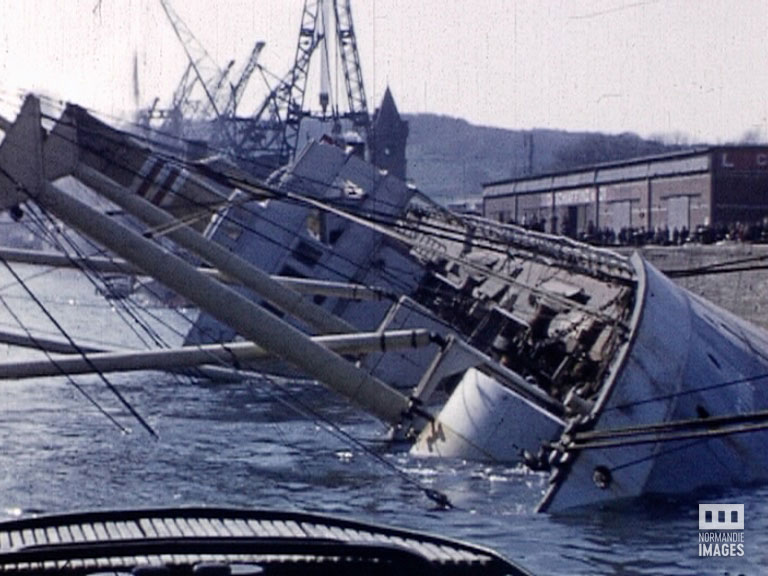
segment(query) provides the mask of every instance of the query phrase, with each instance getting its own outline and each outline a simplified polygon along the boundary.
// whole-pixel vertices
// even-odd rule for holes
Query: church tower
[[[368,137],[369,141],[370,160],[374,165],[403,180],[406,179],[407,166],[406,155],[406,143],[409,131],[408,122],[402,119],[397,109],[389,87],[387,87],[380,106],[375,112],[371,126],[372,128]]]

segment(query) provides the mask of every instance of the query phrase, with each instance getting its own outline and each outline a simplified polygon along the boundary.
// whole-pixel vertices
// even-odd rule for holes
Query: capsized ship
[[[768,333],[681,289],[637,255],[630,259],[565,239],[446,211],[410,187],[336,145],[312,142],[291,165],[263,183],[228,163],[184,161],[97,120],[74,105],[52,124],[42,124],[38,101],[30,96],[0,145],[0,209],[32,201],[200,307],[201,315],[181,348],[133,353],[114,351],[79,353],[56,359],[55,370],[43,362],[6,362],[1,369],[6,378],[85,372],[183,368],[222,362],[252,369],[282,371],[315,378],[390,425],[394,437],[411,443],[413,454],[519,463],[549,473],[550,483],[538,509],[554,512],[652,494],[685,494],[696,489],[766,482],[768,473],[765,451],[767,403],[764,381],[768,372]],[[132,217],[128,223],[83,203],[67,184],[75,179]]]

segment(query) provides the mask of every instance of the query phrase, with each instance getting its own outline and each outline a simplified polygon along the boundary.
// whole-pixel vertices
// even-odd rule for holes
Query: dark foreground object
[[[232,574],[333,574],[337,575],[362,574],[369,576],[382,574],[498,575],[529,576],[528,572],[510,563],[492,551],[453,540],[322,515],[279,511],[212,508],[179,508],[95,512],[45,516],[0,523],[0,572],[12,574],[60,573],[65,574],[89,574],[102,573],[227,575]]]

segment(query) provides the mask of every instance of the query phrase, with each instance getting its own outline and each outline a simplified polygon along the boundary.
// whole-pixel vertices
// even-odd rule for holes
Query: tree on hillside
[[[570,170],[579,167],[663,153],[678,149],[680,146],[668,145],[661,142],[652,140],[645,140],[632,133],[624,133],[617,136],[606,135],[597,133],[592,133],[585,135],[577,141],[562,147],[556,151],[550,169],[558,171],[563,170]]]

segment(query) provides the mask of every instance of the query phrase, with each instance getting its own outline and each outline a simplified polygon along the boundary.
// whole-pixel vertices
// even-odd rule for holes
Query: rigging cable
[[[368,221],[364,221],[360,218],[355,218],[354,216],[342,211],[333,210],[332,208],[321,202],[314,201],[314,206],[318,208],[336,213],[340,216],[349,219],[351,218],[359,224],[370,226],[382,233],[380,226],[373,225]],[[304,197],[291,192],[283,192],[269,188],[269,193],[286,197],[304,204],[313,202],[313,200]],[[479,271],[489,275],[498,275],[492,270],[486,268],[480,267]],[[583,308],[585,313],[601,316],[601,314],[588,308]],[[407,239],[403,239],[400,234],[394,234],[401,240],[412,245]],[[384,233],[391,235],[394,233],[387,229]],[[462,261],[460,263],[466,266],[468,262]],[[509,278],[502,276],[503,279],[509,281]],[[569,301],[568,304],[574,306],[573,302]],[[259,185],[259,188],[266,189],[264,186]],[[536,291],[536,288],[526,287]],[[238,182],[236,179],[232,181]],[[370,218],[370,214],[366,215]]]
[[[98,403],[94,397],[90,394],[68,374],[64,370],[60,368],[55,358],[50,354],[46,348],[39,346],[45,356],[60,373],[65,376],[68,383],[124,434],[130,433],[130,430],[125,427],[121,424],[103,407]],[[7,302],[4,297],[0,296],[0,302],[7,311],[25,333],[32,343],[37,343],[37,339],[25,325]],[[7,263],[3,261],[7,268]]]
[[[271,190],[270,192],[278,195],[278,200],[281,196],[295,202],[297,201],[304,205],[307,201],[307,199],[300,197],[296,198],[296,195],[294,195],[290,192],[286,193],[282,193],[278,191]],[[602,316],[602,312],[598,311],[594,311],[590,309],[586,309],[587,312],[598,316]],[[491,271],[485,268],[481,268],[480,271],[492,275],[495,273],[491,270]],[[391,270],[385,270],[384,273],[387,274],[392,274],[395,272]],[[359,264],[355,264],[359,270],[366,270],[365,268],[361,268]],[[455,230],[451,230],[451,233],[455,235],[458,232]],[[370,221],[365,221],[365,225],[370,225]],[[452,327],[450,321],[447,327]],[[464,299],[467,300],[469,296],[464,296]],[[573,306],[573,302],[569,302],[569,305]],[[368,214],[368,218],[370,219],[370,215]],[[410,292],[409,288],[406,292]],[[394,276],[398,276],[396,273]],[[459,296],[460,299],[463,296]],[[328,210],[327,206],[325,209]],[[410,303],[407,304],[410,306]],[[252,229],[254,228],[250,227]]]
[[[163,348],[170,348],[168,344],[147,321],[131,309],[126,299],[112,300],[120,305],[114,309],[121,315],[121,319],[145,346],[149,348],[150,346],[133,325],[133,323],[137,324],[152,341],[154,345]],[[65,235],[62,235],[72,249],[80,258],[80,268],[86,277],[95,287],[99,288],[95,278],[101,279],[100,274],[87,265],[87,257],[72,240]],[[142,307],[141,312],[159,324],[167,328],[180,337],[186,336],[157,315],[149,311],[146,307]],[[105,250],[99,247],[88,238],[83,236],[84,241],[94,248],[98,254],[106,254]],[[192,326],[193,321],[174,307],[170,307],[172,311]],[[209,352],[213,362],[219,363],[226,366],[226,363]],[[173,372],[172,377],[178,384],[181,380],[179,374]],[[148,287],[148,292],[159,299],[158,294]],[[53,219],[46,211],[38,207],[48,219]],[[57,240],[57,247],[68,254],[62,245]],[[127,315],[134,323],[129,322],[122,314]],[[71,258],[71,262],[77,266],[78,262]],[[110,290],[109,285],[105,284],[106,289]],[[201,345],[197,345],[197,349],[202,349]]]
[[[407,229],[410,227],[403,225],[401,220],[394,219],[391,213],[382,212],[375,209],[371,212],[358,212],[359,215],[373,222],[378,222],[390,225],[398,224],[402,229]],[[330,184],[304,175],[300,176],[291,173],[291,178],[299,184],[318,184],[331,189],[343,190],[343,186]],[[259,187],[268,192],[276,199],[291,200],[291,191],[285,192],[270,186],[259,184]],[[452,240],[456,240],[456,235],[460,232],[455,229],[450,229],[432,224],[431,235],[438,237],[444,232],[450,233],[446,238]],[[480,247],[487,250],[494,250],[503,253],[507,253],[507,249],[501,249],[492,244],[487,243],[479,244],[473,239],[471,241],[475,247]],[[388,206],[395,209],[399,212],[403,208],[399,205],[388,202],[384,199],[377,196],[375,200],[377,204]],[[175,156],[168,157],[159,153],[156,155],[178,163],[187,163]],[[135,138],[132,134],[113,129],[114,131],[123,136]],[[293,193],[295,202],[297,195],[301,200],[305,200],[300,192],[294,191]],[[564,243],[548,239],[549,243],[554,243],[562,248]],[[458,218],[457,215],[451,214],[451,218],[460,222],[464,222],[464,219]],[[335,200],[331,199],[323,202],[332,206]],[[576,245],[572,242],[566,242],[567,246],[572,248]],[[237,182],[241,182],[236,178],[229,178],[230,186],[232,181]],[[411,229],[416,232],[423,231],[423,228],[412,228]],[[345,206],[348,211],[355,213],[355,209]],[[103,134],[98,134],[101,138],[111,139]],[[183,197],[179,192],[175,192],[178,196]],[[127,165],[122,167],[131,170]],[[91,150],[96,154],[99,150]],[[466,242],[466,238],[462,238],[462,242]],[[57,120],[53,117],[48,118],[52,120]],[[200,206],[204,208],[210,208],[203,205]],[[118,141],[112,137],[113,142]],[[186,198],[189,202],[194,200]],[[379,218],[375,217],[379,214]]]
[[[394,473],[409,484],[415,487],[431,500],[437,504],[440,509],[451,509],[455,508],[446,494],[434,489],[423,486],[421,483],[368,447],[360,440],[354,437],[339,426],[302,401],[285,387],[280,385],[274,378],[266,374],[261,373],[257,376],[273,388],[278,388],[291,398],[291,403],[271,392],[272,398],[296,412],[300,415],[315,422],[323,422],[326,430],[338,439],[355,446],[368,456]],[[248,388],[253,396],[253,384],[249,384]]]
[[[130,405],[120,392],[105,377],[101,372],[97,371],[90,361],[85,353],[75,342],[38,299],[5,259],[0,257],[0,259],[5,267],[29,296],[39,307],[49,320],[53,323],[68,342],[68,343],[94,370],[100,377],[107,387],[129,411],[146,430],[154,437],[158,437],[156,433],[134,408]],[[114,418],[110,417],[80,386],[74,385],[82,394],[114,422]],[[121,430],[125,432],[128,430],[118,424]],[[55,360],[48,356],[49,359],[56,365]],[[68,377],[69,382],[73,382],[72,378]],[[3,299],[4,306],[8,306]],[[30,334],[30,338],[35,338]]]
[[[696,445],[706,442],[706,439],[698,439],[679,445],[672,446],[664,449],[651,451],[650,454],[613,466],[608,469],[612,472],[615,472],[619,470],[633,467],[644,463],[648,461],[657,460],[662,456],[665,456],[686,450]]]
[[[96,368],[88,356],[50,312],[12,267],[5,258],[0,258],[4,266],[30,297],[33,301],[67,341],[72,348],[85,361],[104,384],[139,423],[152,437],[158,438],[157,434],[145,419],[136,410],[127,400],[117,388],[107,379],[105,375]],[[0,166],[0,171],[7,178],[16,185],[19,190],[23,190],[28,196],[28,191],[15,180],[5,169]]]
[[[624,410],[651,403],[675,399],[692,394],[720,389],[738,385],[752,383],[761,380],[768,379],[768,373],[765,373],[732,380],[731,380],[671,393],[644,399],[603,408],[603,413],[615,410]]]
[[[726,261],[721,261],[696,267],[684,269],[672,269],[664,270],[663,273],[671,278],[684,278],[715,274],[724,274],[736,272],[747,272],[768,269],[768,265],[743,265],[752,262],[760,262],[768,259],[768,255],[762,255],[758,256],[748,257]]]
[[[273,195],[275,200],[287,201],[300,204],[306,204],[306,199],[299,195],[289,192],[282,192],[282,191],[260,185],[263,188]],[[386,219],[376,219],[374,210],[374,213],[363,213],[365,218],[370,222],[375,222],[380,221],[388,225],[395,223],[390,216]],[[186,197],[178,191],[165,190],[170,193],[174,194],[191,202],[195,202],[194,199],[188,198]],[[138,177],[142,177],[142,175],[135,173],[135,169],[131,170],[131,168],[127,166],[123,166],[123,168],[130,170]],[[206,209],[211,212],[210,206],[199,204],[203,209]],[[450,230],[454,235],[449,238],[455,241],[456,230]],[[229,185],[232,186],[232,182],[239,183],[238,179],[230,179]],[[171,158],[171,161],[177,162],[181,162],[178,158]],[[246,208],[248,212],[255,216],[259,216],[252,211]],[[328,212],[328,208],[324,205],[320,207]],[[382,202],[384,201],[377,197],[377,202]],[[312,182],[312,179],[301,178],[305,180]],[[432,234],[438,236],[437,232],[433,231]],[[250,230],[253,232],[257,232],[251,227]],[[483,248],[490,249],[486,244]],[[91,150],[95,153],[98,153],[98,150]],[[401,228],[407,229],[401,223]],[[414,228],[414,231],[421,231],[417,228]],[[341,213],[341,217],[348,217]],[[243,224],[238,222],[238,225],[243,226]],[[331,184],[329,187],[334,188]]]
[[[51,235],[51,240],[55,243],[55,247],[66,255],[72,265],[81,271],[85,277],[97,290],[112,298],[113,307],[127,327],[133,332],[142,344],[148,347],[148,343],[136,327],[140,327],[154,345],[167,347],[167,345],[156,331],[136,313],[132,310],[124,299],[116,297],[115,289],[106,281],[104,276],[87,263],[89,256],[70,238],[63,231],[58,237]],[[53,219],[42,207],[38,207],[43,216],[52,223]],[[96,250],[96,255],[107,255],[106,251],[95,246]],[[75,253],[79,260],[72,258],[66,246]],[[155,316],[147,311],[143,310],[147,315]],[[38,225],[45,230],[42,222]],[[128,321],[124,316],[128,316],[132,322]],[[86,242],[91,243],[90,239],[85,238]],[[109,258],[112,262],[116,262],[113,258]],[[31,217],[35,219],[36,215]]]
[[[243,226],[238,221],[238,225],[269,242],[282,247],[280,243],[261,231],[251,226]],[[187,197],[179,191],[173,191],[168,189],[161,185],[169,194],[173,194],[190,202],[196,203],[203,208],[211,212],[210,207],[195,201],[195,199]],[[114,164],[130,171],[135,177],[145,177],[140,174],[134,169],[122,163],[116,163]],[[327,266],[319,262],[319,266],[327,269],[331,272],[339,276],[346,277],[346,275],[339,271]],[[365,270],[355,263],[347,258],[340,256],[339,257],[354,265],[360,270]],[[268,221],[273,225],[285,230],[288,230],[279,223],[274,221]],[[391,278],[398,284],[400,279],[392,273]],[[252,211],[248,211],[253,215],[260,218],[264,218]],[[85,149],[97,153],[100,151],[86,147]],[[227,214],[224,219],[231,220]],[[346,278],[353,280],[350,276]]]
[[[616,429],[599,430],[575,434],[571,443],[566,446],[566,451],[577,451],[589,449],[599,449],[684,440],[715,437],[754,432],[768,429],[768,411],[758,411],[749,413],[693,419],[678,420]]]

